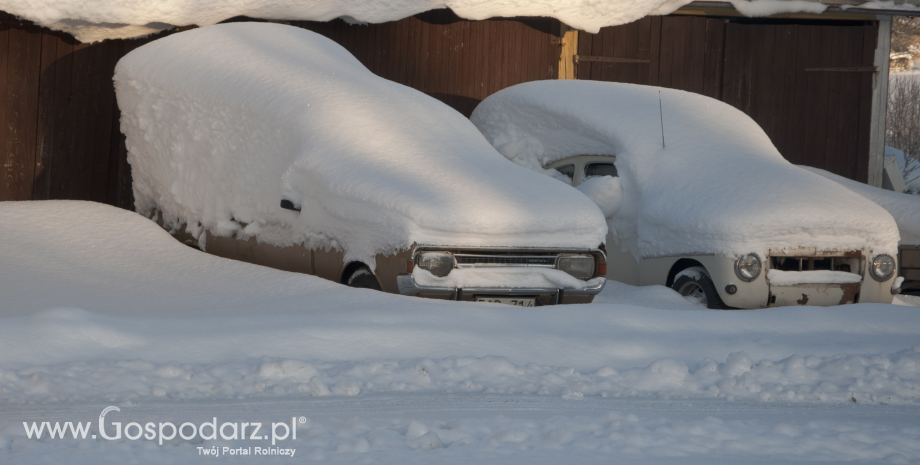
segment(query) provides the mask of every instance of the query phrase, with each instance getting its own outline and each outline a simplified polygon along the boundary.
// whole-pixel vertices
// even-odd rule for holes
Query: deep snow
[[[200,446],[244,446],[235,441],[175,442],[160,447],[148,441],[28,440],[21,421],[94,419],[104,405],[120,405],[123,419],[140,410],[175,419],[253,415],[296,409],[308,418],[297,435],[301,457],[341,463],[485,462],[535,463],[631,461],[637,463],[705,463],[738,461],[845,461],[908,463],[920,459],[920,345],[920,298],[897,297],[904,306],[869,304],[824,308],[784,308],[750,311],[703,310],[661,286],[639,288],[610,282],[595,304],[524,309],[501,305],[435,301],[349,288],[315,278],[212,257],[179,243],[151,221],[133,213],[90,202],[50,201],[0,203],[0,292],[5,296],[0,318],[0,453],[12,463],[189,462]]]

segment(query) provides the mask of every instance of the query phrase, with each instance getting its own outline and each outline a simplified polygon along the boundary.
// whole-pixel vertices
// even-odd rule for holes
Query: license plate
[[[484,302],[497,303],[516,306],[527,307],[534,307],[535,302],[535,298],[502,297],[477,296],[473,299],[478,302]]]

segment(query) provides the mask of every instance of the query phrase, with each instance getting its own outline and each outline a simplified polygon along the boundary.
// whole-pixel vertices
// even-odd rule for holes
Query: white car
[[[322,36],[301,28],[265,23],[233,23],[200,28],[156,40],[133,51],[119,61],[114,78],[132,173],[136,211],[156,220],[179,237],[220,256],[318,276],[352,286],[434,298],[496,302],[523,306],[589,302],[604,287],[606,222],[594,203],[570,188],[523,169],[504,159],[463,115],[423,93],[375,76],[341,46]]]
[[[781,156],[762,129],[744,113],[717,100],[689,92],[647,86],[589,81],[539,81],[512,86],[486,98],[470,118],[497,150],[516,163],[576,187],[597,203],[608,219],[608,278],[634,285],[666,285],[713,308],[753,308],[794,305],[831,305],[864,302],[890,303],[899,289],[895,274],[899,232],[892,215],[879,206],[833,182],[792,165]]]

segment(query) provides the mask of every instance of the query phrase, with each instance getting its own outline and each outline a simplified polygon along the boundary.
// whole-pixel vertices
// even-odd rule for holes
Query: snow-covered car
[[[506,161],[465,117],[438,101],[412,89],[375,76],[337,43],[304,29],[268,23],[234,23],[206,27],[172,35],[135,49],[118,62],[114,78],[132,174],[136,210],[210,253],[287,270],[309,273],[345,284],[410,295],[508,303],[525,306],[589,302],[604,287],[606,221],[594,203],[570,188]]]
[[[900,286],[903,292],[920,293],[920,196],[883,189],[848,179],[821,169],[811,167],[801,166],[805,169],[834,181],[874,202],[884,208],[892,215],[896,222],[899,230],[900,240],[898,247],[898,275],[904,278],[904,282]]]
[[[892,216],[879,206],[833,182],[792,165],[781,156],[762,129],[744,113],[717,100],[689,92],[647,86],[589,81],[539,81],[512,86],[486,98],[470,118],[497,150],[516,163],[576,187],[596,202],[608,219],[608,279],[635,285],[666,285],[713,308],[755,308],[791,305],[831,305],[864,302],[890,303],[899,289],[895,278],[898,229]]]

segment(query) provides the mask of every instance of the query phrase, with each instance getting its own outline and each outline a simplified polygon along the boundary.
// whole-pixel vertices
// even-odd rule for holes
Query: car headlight
[[[426,252],[420,254],[418,261],[417,266],[427,271],[436,276],[441,277],[447,276],[455,266],[455,260],[453,256],[446,253]]]
[[[578,279],[589,279],[594,275],[595,269],[595,260],[593,256],[585,255],[575,255],[571,256],[562,256],[557,259],[557,268],[565,272]]]
[[[886,281],[893,275],[896,269],[896,265],[895,261],[891,256],[884,254],[875,257],[870,266],[870,273],[874,279],[881,282]]]
[[[759,257],[755,254],[749,254],[738,259],[735,263],[735,273],[740,279],[746,282],[752,281],[758,277],[761,271],[762,267]]]

